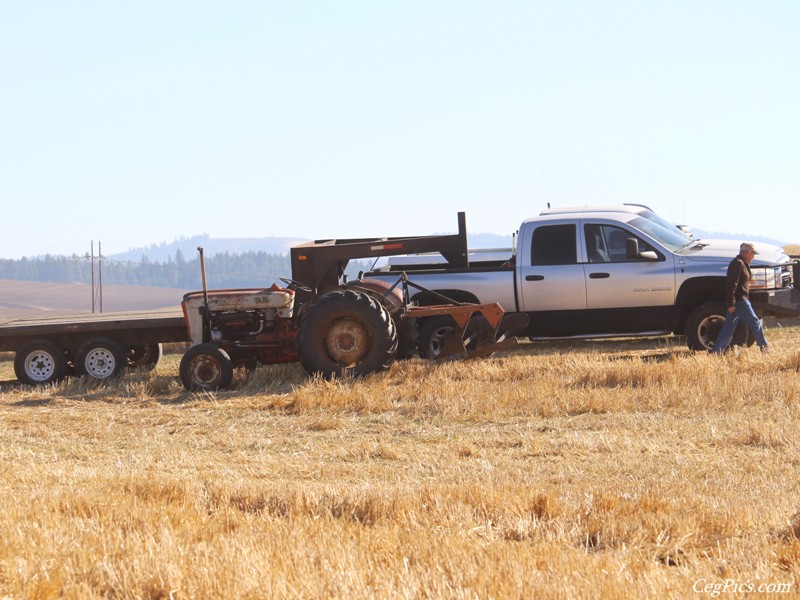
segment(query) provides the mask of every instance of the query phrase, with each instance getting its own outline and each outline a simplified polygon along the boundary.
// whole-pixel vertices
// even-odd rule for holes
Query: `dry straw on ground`
[[[238,373],[234,390],[212,394],[185,394],[176,377],[176,356],[154,374],[136,374],[105,386],[74,379],[42,390],[5,381],[0,387],[0,596],[40,598],[485,597],[683,597],[706,585],[790,585],[795,594],[800,573],[800,441],[800,330],[772,326],[773,352],[762,356],[754,347],[719,357],[687,352],[676,340],[530,344],[487,360],[431,364],[417,359],[397,364],[389,372],[357,381],[310,381],[298,366],[261,367],[251,378]],[[10,363],[0,363],[0,380],[12,379]]]

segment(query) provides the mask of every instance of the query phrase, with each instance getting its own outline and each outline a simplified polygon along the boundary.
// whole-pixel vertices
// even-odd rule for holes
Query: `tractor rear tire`
[[[348,289],[334,291],[322,296],[310,307],[300,323],[298,337],[298,349],[303,367],[311,374],[320,374],[326,379],[347,374],[359,376],[388,369],[395,360],[397,349],[397,335],[394,322],[384,306],[366,293]]]
[[[413,318],[402,318],[395,321],[395,326],[397,331],[398,343],[398,347],[396,355],[396,360],[405,360],[411,358],[417,351],[417,345],[419,337],[419,331],[417,325],[417,319]]]
[[[189,348],[181,359],[179,371],[184,387],[189,391],[213,391],[226,388],[231,384],[233,376],[233,364],[227,352],[212,343],[201,343]]]

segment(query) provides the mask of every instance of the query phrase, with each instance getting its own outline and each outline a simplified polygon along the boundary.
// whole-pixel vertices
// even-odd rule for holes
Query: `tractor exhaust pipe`
[[[206,316],[210,314],[209,309],[208,290],[207,286],[206,271],[204,257],[204,251],[203,247],[197,247],[197,251],[199,252],[199,257],[201,269],[202,286],[204,307],[205,312]]]

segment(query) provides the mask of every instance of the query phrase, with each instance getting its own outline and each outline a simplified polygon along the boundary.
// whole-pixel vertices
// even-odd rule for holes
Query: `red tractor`
[[[282,279],[286,287],[273,286],[267,289],[239,289],[208,291],[203,266],[203,290],[184,295],[183,310],[192,345],[183,357],[180,367],[181,378],[187,390],[209,390],[226,388],[230,384],[235,367],[300,361],[308,372],[329,378],[347,373],[357,376],[388,369],[397,358],[408,358],[416,349],[416,318],[449,315],[455,324],[443,340],[437,358],[457,355],[474,356],[487,354],[514,343],[513,334],[524,327],[523,316],[503,319],[503,310],[496,304],[455,303],[442,295],[440,305],[420,307],[409,304],[408,286],[419,287],[403,276],[393,285],[367,278],[348,283],[343,271],[351,259],[437,251],[454,264],[467,263],[465,216],[459,212],[459,231],[458,235],[346,240],[323,240],[295,246],[291,251],[293,279]]]

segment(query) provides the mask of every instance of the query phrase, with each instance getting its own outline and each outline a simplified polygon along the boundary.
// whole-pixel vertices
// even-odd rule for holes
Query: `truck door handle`
[[[599,272],[595,273],[591,273],[589,274],[589,278],[594,279],[600,279],[609,278],[611,274],[603,272],[602,272]]]
[[[526,281],[539,281],[544,280],[545,277],[542,275],[527,275],[525,278]]]

